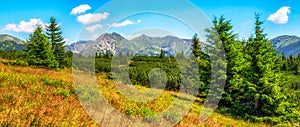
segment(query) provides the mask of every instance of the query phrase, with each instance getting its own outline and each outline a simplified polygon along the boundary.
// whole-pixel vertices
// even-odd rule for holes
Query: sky
[[[143,1],[139,0],[47,0],[42,1],[38,0],[10,0],[1,3],[0,14],[0,34],[8,34],[24,40],[28,39],[28,35],[34,31],[36,24],[47,25],[51,16],[55,18],[61,27],[63,32],[63,36],[69,45],[79,40],[94,40],[105,32],[116,32],[125,37],[132,38],[142,33],[148,34],[152,36],[161,36],[172,35],[187,39],[191,38],[196,32],[203,33],[200,28],[210,26],[206,23],[211,23],[215,16],[219,18],[222,14],[227,20],[231,20],[234,32],[238,34],[240,39],[249,38],[254,32],[254,13],[262,13],[261,18],[264,22],[263,26],[266,34],[270,38],[282,35],[293,35],[300,36],[300,0],[164,0],[163,2],[160,0]]]

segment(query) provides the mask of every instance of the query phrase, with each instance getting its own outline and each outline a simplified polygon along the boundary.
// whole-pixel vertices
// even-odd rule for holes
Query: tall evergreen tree
[[[238,92],[242,90],[243,90],[243,85],[247,84],[247,80],[245,78],[245,71],[249,66],[249,65],[244,57],[243,50],[243,43],[239,41],[237,41],[237,34],[234,34],[232,28],[230,21],[226,21],[224,17],[222,15],[218,20],[215,16],[215,18],[213,22],[214,27],[209,30],[210,34],[212,33],[216,34],[218,40],[213,40],[216,41],[221,41],[222,44],[224,48],[226,58],[227,68],[226,73],[227,77],[226,82],[224,88],[224,90],[220,104],[222,106],[232,106],[234,100],[238,98],[239,97]]]
[[[206,96],[208,92],[210,81],[210,74],[211,76],[210,69],[210,63],[208,54],[206,54],[203,50],[202,46],[200,42],[200,40],[197,34],[196,33],[193,37],[192,42],[192,52],[194,55],[198,64],[199,71],[200,77],[200,83],[199,96]],[[184,54],[183,55],[184,57]]]
[[[164,58],[162,59],[166,58],[165,52],[161,49],[159,58]]]
[[[193,37],[192,42],[192,53],[194,54],[195,58],[197,58],[201,57],[202,53],[202,47],[200,43],[200,41],[197,34],[196,33]]]
[[[38,26],[35,30],[34,33],[29,36],[29,40],[27,42],[26,46],[28,50],[29,58],[29,64],[35,66],[39,67],[56,68],[58,67],[58,63],[55,59],[54,55],[53,54],[53,50],[51,49],[51,45],[47,37],[43,32],[43,30],[41,26],[39,24]]]
[[[207,49],[208,52],[210,57],[211,77],[210,90],[208,94],[207,95],[208,101],[205,103],[207,103],[206,107],[208,107],[208,106],[213,109],[216,108],[211,106],[217,106],[213,104],[215,104],[219,102],[219,101],[222,97],[222,93],[225,82],[227,77],[226,72],[227,65],[225,53],[222,42],[219,38],[219,36],[215,29],[212,27],[213,28],[208,28],[205,30],[207,33],[207,43],[210,43],[210,45]]]
[[[52,49],[54,52],[55,57],[58,62],[59,62],[60,66],[61,67],[65,67],[64,61],[66,56],[65,53],[65,45],[64,47],[65,42],[63,37],[62,36],[62,32],[60,27],[57,23],[55,18],[53,17],[51,17],[50,20],[50,24],[51,25],[47,26],[46,31],[47,36],[50,41],[52,45]]]
[[[246,51],[249,56],[249,61],[252,69],[248,71],[248,79],[251,83],[243,95],[244,101],[240,101],[240,106],[246,107],[244,111],[245,112],[251,115],[262,116],[273,116],[281,114],[281,110],[280,105],[281,107],[282,98],[285,96],[281,94],[281,88],[279,87],[280,79],[280,65],[278,62],[280,58],[277,55],[277,50],[273,47],[271,42],[266,38],[266,34],[263,33],[263,28],[260,26],[264,23],[260,19],[260,14],[256,14],[255,31],[255,37],[250,37],[246,45]],[[253,110],[247,110],[251,108]]]

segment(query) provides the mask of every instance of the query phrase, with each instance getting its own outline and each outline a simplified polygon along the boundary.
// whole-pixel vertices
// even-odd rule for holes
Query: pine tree
[[[196,33],[193,37],[192,42],[192,53],[194,54],[195,58],[197,58],[201,57],[202,53],[202,48],[200,42],[200,41],[197,34]]]
[[[159,58],[163,58],[162,59],[166,58],[165,52],[161,49],[160,53],[161,51]]]
[[[47,37],[43,32],[42,26],[38,25],[33,34],[30,35],[26,45],[28,51],[29,57],[29,64],[35,66],[39,67],[56,68],[58,67],[58,63],[55,59],[55,58],[53,54],[53,50],[51,49],[51,45]]]
[[[51,17],[50,20],[50,24],[46,29],[46,33],[48,38],[51,42],[52,46],[52,50],[54,51],[55,59],[58,61],[61,68],[64,67],[65,67],[64,60],[66,56],[65,53],[65,45],[64,47],[65,42],[63,37],[62,36],[62,32],[60,27],[57,23],[55,18],[53,17]]]
[[[251,83],[246,90],[243,95],[244,99],[244,102],[240,101],[240,106],[246,107],[245,104],[249,108],[245,108],[244,112],[245,112],[251,115],[260,116],[275,116],[281,114],[281,110],[280,106],[284,95],[281,94],[281,88],[279,87],[280,79],[280,63],[278,63],[280,57],[277,56],[277,52],[270,41],[269,42],[261,27],[263,23],[260,19],[260,14],[256,14],[255,31],[255,37],[251,37],[248,41],[246,45],[246,51],[249,56],[248,60],[251,66],[251,70],[249,70],[247,75],[248,79]],[[251,108],[253,110],[247,110]]]
[[[200,40],[197,34],[196,33],[193,37],[192,42],[192,52],[194,56],[195,57],[198,64],[198,66],[200,77],[199,96],[206,96],[208,92],[210,81],[210,74],[211,76],[210,70],[210,66],[209,57],[203,50],[201,45]]]
[[[226,58],[227,68],[226,73],[227,77],[226,82],[224,88],[224,90],[220,104],[222,106],[232,106],[234,102],[238,97],[239,99],[239,92],[244,90],[243,86],[248,83],[246,79],[245,80],[246,73],[245,75],[245,71],[249,66],[249,65],[244,57],[243,50],[244,50],[243,43],[239,41],[237,41],[237,34],[234,34],[232,28],[230,21],[226,21],[224,17],[222,15],[218,20],[215,16],[215,18],[213,22],[214,26],[210,31],[210,33],[212,33],[217,34],[214,36],[217,36],[217,40],[213,40],[216,41],[220,41],[222,44],[224,48]]]
[[[207,51],[210,57],[211,77],[210,90],[208,94],[207,95],[208,100],[206,103],[206,107],[208,107],[214,109],[216,105],[213,105],[218,103],[222,96],[222,93],[225,82],[227,77],[226,74],[227,63],[226,60],[225,52],[223,48],[222,41],[220,41],[219,36],[215,29],[213,28],[205,29],[206,33],[207,31],[207,43],[210,43],[210,45],[207,49]]]

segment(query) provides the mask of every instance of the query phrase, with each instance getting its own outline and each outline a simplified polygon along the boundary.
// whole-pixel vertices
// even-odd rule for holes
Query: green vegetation
[[[26,49],[25,45],[24,47],[24,42],[19,39],[16,38],[9,35],[6,35],[0,34],[0,52],[1,50],[4,51],[10,51],[12,50],[21,51]]]
[[[47,36],[43,33],[41,32],[43,31],[41,26],[38,26],[34,32],[34,33],[30,35],[29,39],[26,45],[28,52],[28,61],[29,65],[35,66],[38,67],[54,68],[58,68],[58,63],[55,59],[55,57],[51,48],[51,46],[48,39],[47,40]]]
[[[268,40],[263,32],[263,28],[260,26],[264,23],[259,20],[260,16],[256,14],[255,31],[255,37],[250,38],[246,45],[246,52],[248,56],[248,61],[252,61],[250,63],[251,68],[248,70],[247,75],[249,83],[247,84],[246,89],[240,96],[242,96],[236,103],[236,107],[240,107],[245,114],[246,115],[254,116],[253,119],[260,121],[272,122],[276,123],[281,121],[290,121],[288,116],[278,121],[276,117],[283,116],[287,115],[287,110],[294,110],[285,105],[284,95],[281,93],[280,82],[280,63],[279,58],[276,50]],[[274,117],[273,119],[268,117]]]
[[[50,24],[46,29],[46,34],[51,43],[52,47],[50,48],[53,50],[56,61],[60,62],[59,63],[59,67],[62,68],[68,66],[68,64],[66,64],[68,60],[66,60],[65,48],[64,43],[65,45],[64,37],[63,39],[62,34],[60,26],[56,23],[56,19],[52,17],[50,19]]]
[[[218,72],[220,76],[222,75],[226,76],[226,80],[225,87],[219,106],[221,111],[225,112],[237,117],[258,122],[265,122],[274,124],[285,123],[299,123],[300,118],[299,107],[294,105],[298,103],[296,101],[290,102],[285,98],[296,93],[284,94],[282,86],[287,85],[282,82],[282,72],[279,70],[282,65],[279,57],[275,48],[273,48],[272,44],[266,37],[261,26],[263,23],[259,20],[260,16],[259,14],[256,15],[255,30],[255,36],[250,38],[244,43],[235,39],[237,35],[233,33],[230,21],[226,21],[223,17],[214,20],[214,27],[208,30],[210,42],[214,42],[218,45],[218,41],[222,42],[225,51],[227,67],[226,75],[224,73]],[[218,60],[218,65],[224,65],[225,61]]]
[[[208,93],[211,76],[211,69],[209,55],[203,51],[203,49],[200,43],[200,41],[197,35],[194,35],[192,41],[192,52],[194,56],[195,57],[198,64],[199,72],[199,77],[200,81],[199,86],[199,96],[206,96]],[[180,53],[177,55],[178,59],[182,59],[184,58],[184,54],[182,53]]]
[[[23,43],[22,41],[10,36],[6,35],[0,35],[0,40],[6,40],[0,43],[6,46],[0,46],[5,48],[0,50],[0,57],[12,60],[18,60],[12,63],[10,62],[6,64],[15,65],[28,66],[46,68],[58,69],[60,68],[71,67],[73,52],[65,52],[64,40],[61,34],[62,34],[60,26],[56,22],[55,18],[51,17],[50,20],[50,24],[46,29],[46,33],[43,32],[43,27],[39,25],[38,26],[33,33],[29,35],[29,39]]]
[[[5,51],[18,50],[19,51],[27,49],[26,48],[23,44],[19,44],[14,41],[8,40],[4,40],[6,41],[0,42],[0,48],[1,46],[0,50]]]
[[[278,56],[278,52],[267,38],[263,30],[259,13],[255,18],[255,35],[246,40],[241,41],[234,32],[232,24],[223,17],[214,19],[212,28],[206,29],[207,35],[207,41],[212,45],[203,46],[198,36],[194,36],[192,40],[192,54],[185,54],[181,51],[175,56],[167,56],[162,49],[159,56],[134,56],[128,51],[126,55],[121,52],[115,56],[109,51],[98,53],[92,58],[79,57],[73,61],[73,68],[89,71],[93,70],[97,71],[97,80],[103,95],[113,107],[131,117],[144,117],[143,122],[154,122],[157,114],[163,111],[173,104],[174,100],[178,95],[177,91],[181,89],[180,84],[182,80],[181,71],[194,72],[193,65],[187,65],[181,60],[186,60],[195,64],[194,66],[199,70],[199,82],[189,78],[185,82],[198,85],[198,101],[194,103],[192,109],[187,116],[182,119],[176,113],[171,111],[163,114],[164,119],[171,121],[179,121],[178,126],[228,126],[266,126],[270,125],[299,126],[300,120],[300,108],[299,104],[300,86],[300,55],[287,57]],[[5,116],[0,122],[1,126],[19,125],[24,126],[65,126],[80,125],[85,126],[95,125],[84,112],[74,94],[75,90],[72,83],[72,74],[69,69],[58,71],[43,69],[34,69],[26,66],[54,69],[71,67],[71,58],[73,54],[65,51],[61,29],[54,18],[50,18],[50,24],[44,33],[42,27],[38,26],[28,39],[25,51],[0,51],[0,57],[5,59],[0,59],[0,89],[4,91],[0,93],[0,116]],[[150,88],[154,90],[165,89],[159,97],[151,101],[142,103],[127,99],[119,93],[111,79],[118,80],[121,84],[130,85],[129,81],[122,78],[127,76],[117,72],[122,71],[127,72],[131,82],[137,89],[146,89]],[[210,87],[221,93],[219,86],[224,80],[225,84],[217,111],[205,123],[199,123],[198,118]],[[161,88],[156,81],[151,83],[151,78],[159,82],[165,82],[154,78],[159,76],[157,71],[152,70],[159,69],[166,73],[166,88]],[[52,111],[56,106],[64,108],[65,115],[59,112]],[[97,100],[92,96],[85,95],[86,100]],[[51,105],[51,100],[58,103],[62,101],[63,105]],[[164,126],[155,122],[153,126]],[[62,107],[71,104],[67,109]],[[16,107],[9,108],[10,104]],[[43,120],[44,116],[50,119]],[[13,121],[12,116],[18,120]],[[184,106],[184,98],[181,105]],[[40,103],[47,100],[45,104]],[[216,75],[211,75],[213,71]],[[221,46],[225,49],[220,50]]]
[[[93,127],[99,126],[85,112],[84,108],[81,105],[74,91],[72,76],[72,71],[68,69],[59,71],[44,69],[26,67],[10,66],[4,65],[0,62],[0,90],[4,92],[0,92],[0,126],[95,126]],[[103,93],[103,95],[112,106],[122,113],[135,117],[145,116],[144,122],[148,123],[157,118],[154,116],[167,108],[172,104],[178,93],[168,91],[164,91],[159,97],[152,101],[143,103],[135,102],[121,95],[115,87],[114,82],[108,79],[106,74],[102,73],[103,74],[97,74],[97,80],[99,87]],[[255,127],[259,126],[264,127],[270,126],[263,123],[256,123],[235,119],[227,115],[223,115],[215,112],[208,120],[201,124],[198,120],[199,115],[202,109],[202,103],[195,102],[191,111],[182,120],[175,112],[171,111],[164,114],[163,117],[171,121],[181,121],[175,126],[238,126],[242,127],[244,126]],[[103,119],[103,123],[114,120],[119,121],[115,118],[112,117]],[[127,126],[135,126],[129,120]],[[148,88],[137,86],[138,89],[146,89]],[[157,126],[160,124],[155,122],[153,126]],[[115,126],[119,126],[119,123],[115,123]],[[105,114],[105,112],[100,112],[100,114]],[[94,109],[98,107],[90,107]],[[142,126],[144,123],[140,123]]]
[[[166,56],[163,50],[161,48],[161,52],[159,58],[166,58]]]

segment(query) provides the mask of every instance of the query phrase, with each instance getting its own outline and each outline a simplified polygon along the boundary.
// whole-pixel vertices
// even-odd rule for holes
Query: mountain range
[[[283,36],[279,36],[272,39],[271,40],[275,48],[276,48],[281,52],[279,53],[284,53],[285,56],[288,56],[292,55],[297,56],[300,51],[300,37],[287,35],[281,35]]]
[[[93,40],[87,41],[79,41],[70,45],[66,45],[66,50],[78,54],[85,56],[89,56],[96,53],[110,53],[117,54],[122,53],[124,54],[129,52],[131,53],[135,53],[139,55],[148,56],[159,55],[162,48],[166,55],[174,55],[178,53],[183,51],[186,55],[190,54],[191,39],[183,39],[176,37],[172,36],[158,37],[154,37],[148,36],[143,34],[132,39],[127,39],[119,34],[114,32],[112,33],[105,33],[99,36],[96,40],[92,41]],[[277,48],[280,53],[284,53],[286,57],[287,56],[292,55],[297,55],[300,51],[300,37],[287,35],[283,35],[274,38],[270,40],[273,44],[275,48]],[[4,51],[13,50],[25,50],[24,41],[12,36],[0,34],[0,50],[6,50]]]
[[[22,42],[22,40],[12,36],[4,34],[0,34],[0,50],[8,51],[11,50],[23,50],[25,49],[24,42],[23,40]]]
[[[124,53],[122,54],[129,53],[134,53],[139,55],[148,56],[159,55],[162,49],[168,57],[170,55],[175,55],[178,53],[183,51],[187,55],[190,51],[191,40],[186,39],[182,39],[175,37],[171,36],[159,37],[153,37],[145,35],[144,34],[137,37],[129,40],[119,34],[114,32],[115,33],[107,33],[103,34],[100,36],[94,41],[80,41],[76,43],[74,43],[69,46],[68,45],[66,51],[72,51],[72,52],[86,56],[97,53],[106,53],[106,52],[115,54]]]

